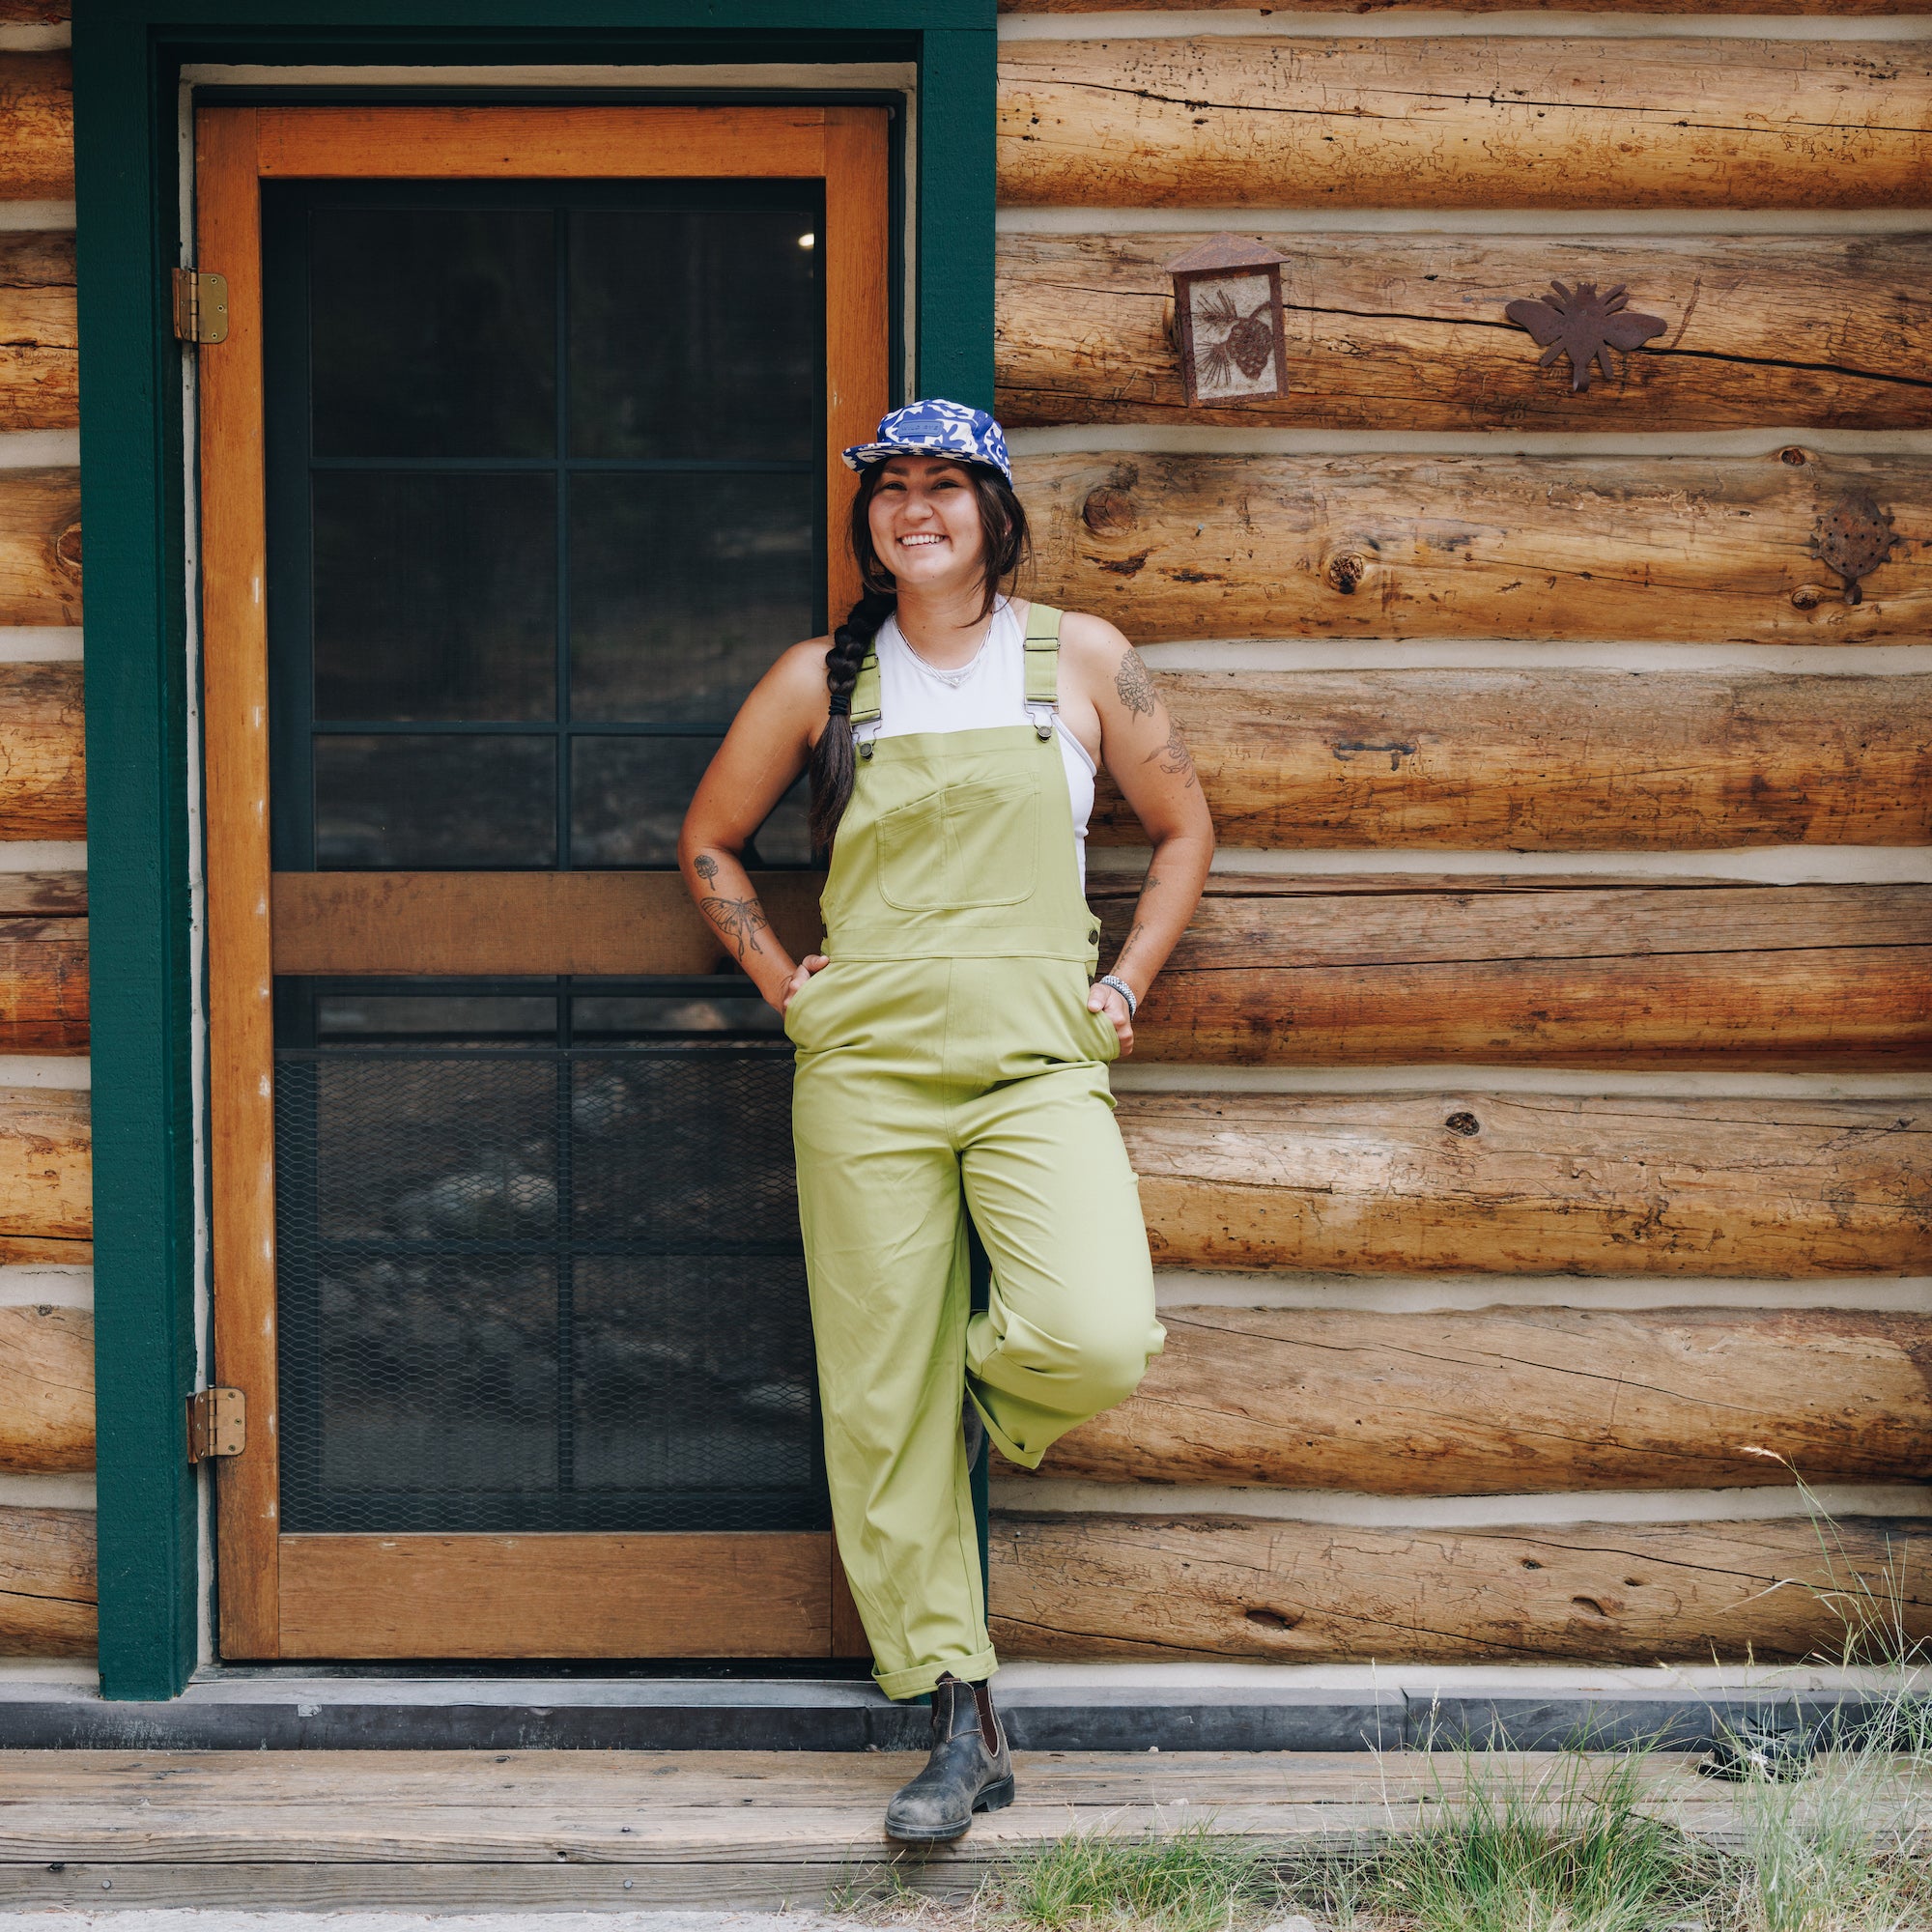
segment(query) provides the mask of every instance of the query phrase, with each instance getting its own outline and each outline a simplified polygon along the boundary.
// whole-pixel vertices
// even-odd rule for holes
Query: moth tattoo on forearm
[[[1157,701],[1147,668],[1136,651],[1130,646],[1123,656],[1115,679],[1115,689],[1122,703],[1131,715],[1153,715]]]
[[[756,898],[734,899],[712,895],[700,899],[701,909],[735,950],[737,958],[742,962],[748,952],[762,952],[756,934],[768,925],[768,922]]]

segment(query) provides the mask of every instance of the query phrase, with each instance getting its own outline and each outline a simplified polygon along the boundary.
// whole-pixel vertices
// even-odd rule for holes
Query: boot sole
[[[973,1803],[973,1812],[995,1811],[1010,1805],[1014,1801],[1015,1785],[1013,1776],[1009,1776],[981,1790]],[[952,1842],[964,1835],[970,1828],[971,1817],[955,1830],[927,1833],[893,1831],[888,1827],[888,1834],[897,1842],[912,1843],[933,1843]]]

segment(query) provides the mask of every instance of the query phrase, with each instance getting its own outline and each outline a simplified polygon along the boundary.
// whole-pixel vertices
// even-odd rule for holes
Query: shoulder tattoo
[[[1133,715],[1153,715],[1156,698],[1147,668],[1135,649],[1129,646],[1123,656],[1115,677],[1115,690],[1122,705]]]

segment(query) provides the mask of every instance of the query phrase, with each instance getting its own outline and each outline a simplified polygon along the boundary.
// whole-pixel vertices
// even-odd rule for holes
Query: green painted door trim
[[[91,924],[101,1687],[110,1699],[175,1696],[196,1666],[202,1497],[185,1456],[184,1401],[194,1385],[196,1283],[192,988],[200,952],[191,924],[193,858],[185,800],[199,753],[188,731],[186,537],[181,360],[162,296],[166,270],[180,259],[176,87],[186,62],[470,64],[916,60],[920,72],[916,294],[918,390],[990,407],[992,396],[995,0],[89,0],[74,22]]]

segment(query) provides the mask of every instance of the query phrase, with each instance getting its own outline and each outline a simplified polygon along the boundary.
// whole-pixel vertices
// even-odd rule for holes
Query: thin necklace
[[[965,665],[951,670],[934,665],[912,645],[902,627],[898,627],[901,641],[916,664],[934,678],[955,689],[978,668],[985,654],[994,625],[1005,607],[1001,605],[995,611],[974,655]]]

